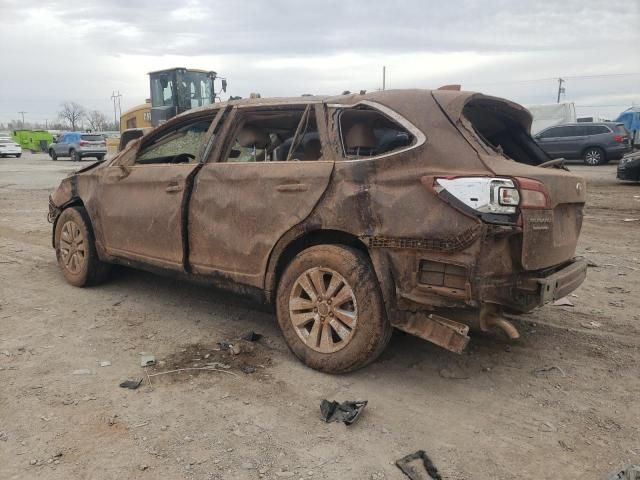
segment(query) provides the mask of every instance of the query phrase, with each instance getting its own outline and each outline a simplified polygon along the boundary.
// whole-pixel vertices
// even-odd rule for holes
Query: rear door
[[[322,152],[329,152],[315,134],[320,117],[316,117],[315,105],[309,104],[258,107],[242,106],[232,111],[224,131],[225,138],[196,176],[189,211],[189,265],[195,273],[215,275],[244,284],[262,288],[264,283],[264,274],[269,256],[277,241],[288,231],[309,215],[327,187],[335,163],[330,156],[324,157]]]
[[[560,126],[562,135],[557,144],[558,152],[559,156],[571,159],[572,158],[579,158],[584,147],[587,138],[586,133],[586,127],[582,125],[569,125],[561,127]]]
[[[212,124],[213,113],[207,117],[199,116],[150,134],[141,144],[132,165],[111,165],[105,169],[102,178],[98,209],[104,244],[108,254],[115,256],[175,270],[183,270],[183,203],[192,176],[200,165],[201,149],[208,130]]]

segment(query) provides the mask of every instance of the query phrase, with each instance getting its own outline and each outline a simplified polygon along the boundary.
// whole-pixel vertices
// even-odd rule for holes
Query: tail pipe
[[[481,307],[480,314],[480,326],[481,330],[486,332],[498,327],[501,330],[513,341],[521,337],[516,327],[512,323],[502,316],[502,310],[498,305],[492,304],[485,304]]]

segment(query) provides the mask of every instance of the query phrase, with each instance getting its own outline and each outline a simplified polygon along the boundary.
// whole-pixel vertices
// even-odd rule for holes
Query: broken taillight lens
[[[493,214],[514,214],[520,201],[519,193],[512,179],[502,178],[480,177],[457,177],[453,178],[434,178],[433,189],[439,194],[447,193],[466,206],[480,213]]]

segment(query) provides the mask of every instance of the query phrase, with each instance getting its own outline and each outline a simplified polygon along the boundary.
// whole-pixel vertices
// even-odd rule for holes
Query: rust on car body
[[[80,206],[87,211],[95,239],[95,248],[100,261],[126,264],[198,279],[275,303],[279,285],[288,265],[303,252],[315,245],[338,245],[364,252],[371,265],[384,302],[385,315],[392,325],[459,353],[469,340],[464,325],[445,313],[463,310],[477,312],[483,328],[500,328],[513,339],[515,328],[502,317],[502,311],[527,312],[577,288],[586,275],[586,264],[573,258],[581,225],[586,193],[584,180],[564,169],[538,167],[548,159],[530,137],[531,115],[522,107],[509,101],[472,92],[445,90],[395,90],[356,95],[230,101],[196,109],[176,117],[129,145],[113,159],[68,176],[50,198],[50,219],[54,224],[65,207]]]

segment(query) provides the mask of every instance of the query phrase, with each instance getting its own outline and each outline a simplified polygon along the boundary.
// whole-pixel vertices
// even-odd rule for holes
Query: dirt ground
[[[0,159],[0,479],[129,479],[133,478],[254,479],[405,479],[393,461],[417,450],[425,449],[445,479],[600,479],[625,463],[640,463],[640,185],[617,183],[614,164],[598,167],[570,166],[588,178],[588,206],[578,252],[593,261],[585,284],[569,298],[575,306],[549,306],[515,320],[523,336],[513,344],[488,336],[474,335],[467,353],[459,356],[397,331],[387,351],[372,366],[352,374],[332,377],[303,367],[289,352],[280,335],[273,312],[214,289],[120,268],[106,285],[82,290],[68,285],[59,272],[51,245],[51,228],[46,219],[48,195],[62,177],[79,165],[26,153],[21,159]],[[356,425],[326,424],[319,419],[321,399],[370,401]],[[147,377],[141,365],[141,351],[153,354],[159,362],[149,373],[216,363],[217,371],[195,370]],[[218,341],[234,341],[252,329],[264,337],[237,356],[219,349]],[[143,379],[137,391],[118,387],[126,379]]]

